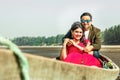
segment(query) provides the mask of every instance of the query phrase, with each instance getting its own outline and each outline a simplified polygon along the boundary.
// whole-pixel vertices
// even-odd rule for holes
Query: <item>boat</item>
[[[31,54],[24,53],[28,61],[29,65],[29,74],[30,80],[115,80],[117,77],[119,73],[119,68],[113,61],[113,66],[115,66],[111,69],[100,68],[94,67],[89,67],[89,66],[73,64],[60,61],[56,60],[52,58],[48,58],[40,56],[31,55]],[[21,80],[19,65],[14,54],[13,55],[13,51],[6,49],[0,49],[0,80]],[[107,60],[111,61],[110,59]]]
[[[102,56],[105,61],[112,63],[112,66],[110,67],[104,68],[100,68],[92,66],[91,67],[89,66],[75,64],[69,63],[54,59],[55,58],[50,58],[46,57],[33,55],[28,53],[24,53],[19,50],[18,47],[9,41],[3,40],[0,37],[0,42],[1,42],[8,45],[6,46],[9,46],[9,48],[0,49],[0,80],[114,80],[118,77],[119,73],[119,68],[112,60],[107,57],[103,55]]]

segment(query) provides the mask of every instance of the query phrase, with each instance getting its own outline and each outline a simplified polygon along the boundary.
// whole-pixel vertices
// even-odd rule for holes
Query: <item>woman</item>
[[[63,45],[62,50],[61,48],[60,59],[66,62],[74,63],[77,64],[81,64],[89,66],[94,66],[101,67],[101,65],[98,59],[96,58],[92,55],[90,54],[92,53],[91,51],[89,55],[89,53],[84,52],[84,48],[85,46],[89,46],[90,43],[89,40],[85,40],[83,33],[82,26],[81,27],[80,22],[76,22],[72,24],[71,29],[68,31],[67,36],[68,34],[70,35],[66,38],[64,38]]]

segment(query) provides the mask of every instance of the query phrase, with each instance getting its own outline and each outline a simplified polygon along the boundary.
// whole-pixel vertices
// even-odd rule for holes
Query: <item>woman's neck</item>
[[[74,39],[73,40],[74,42],[78,44],[79,42],[80,44],[80,40]]]

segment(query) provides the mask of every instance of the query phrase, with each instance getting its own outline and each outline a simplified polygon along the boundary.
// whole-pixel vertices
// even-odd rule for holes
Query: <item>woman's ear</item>
[[[71,29],[71,36],[73,39],[73,31]]]
[[[73,30],[71,30],[71,33],[73,33]]]

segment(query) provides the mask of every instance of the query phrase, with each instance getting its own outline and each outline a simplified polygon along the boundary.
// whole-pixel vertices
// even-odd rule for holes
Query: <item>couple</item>
[[[78,64],[81,64],[89,66],[94,66],[101,67],[101,64],[97,58],[100,58],[100,56],[98,51],[101,47],[101,40],[100,33],[100,29],[97,28],[92,25],[92,18],[91,14],[86,12],[87,13],[83,13],[80,18],[81,20],[81,24],[80,22],[76,22],[72,24],[71,28],[65,36],[64,35],[63,42],[63,46],[61,50],[60,56],[60,60],[67,62]]]

